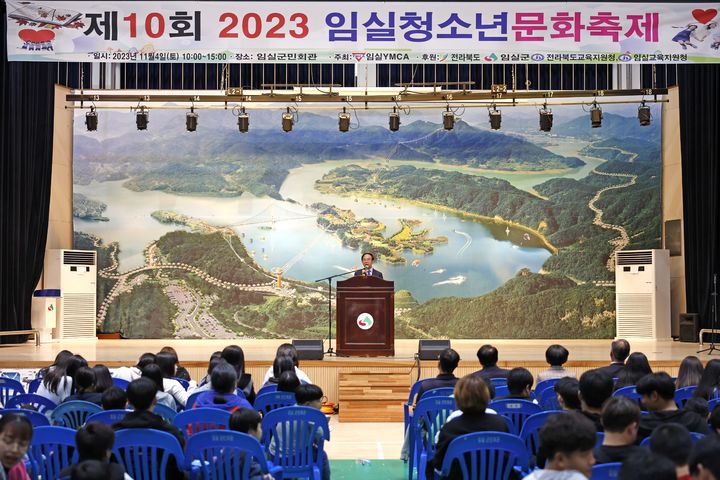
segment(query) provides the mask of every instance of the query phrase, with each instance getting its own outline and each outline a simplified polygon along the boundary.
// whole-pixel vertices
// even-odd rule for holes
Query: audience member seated
[[[598,432],[604,431],[601,420],[602,409],[604,402],[612,396],[613,390],[613,381],[611,377],[601,369],[584,371],[579,380],[579,397],[581,404],[581,413],[594,423]]]
[[[581,403],[579,397],[579,382],[576,378],[570,377],[563,377],[557,381],[554,387],[558,402],[562,410],[581,410]]]
[[[104,410],[126,409],[127,405],[127,394],[123,389],[113,386],[101,394],[101,405]]]
[[[114,370],[112,374],[113,377],[130,382],[139,378],[142,376],[142,369],[146,367],[147,365],[155,363],[155,354],[151,353],[145,353],[140,356],[136,365],[132,367],[120,367]]]
[[[453,388],[459,379],[453,373],[459,364],[460,358],[459,354],[451,348],[445,348],[440,354],[438,360],[438,374],[435,378],[424,380],[418,392],[417,399],[419,400],[425,392],[432,389],[449,387]]]
[[[532,400],[530,396],[534,380],[530,371],[521,367],[517,367],[510,370],[507,379],[507,385],[509,394],[505,396],[497,397],[496,400],[511,399],[515,399]],[[538,401],[533,400],[536,404]]]
[[[570,377],[575,377],[574,373],[564,368],[563,365],[568,361],[569,353],[567,349],[561,345],[555,344],[548,347],[545,353],[546,362],[550,365],[550,368],[539,373],[536,379],[538,384],[543,381],[557,378]]]
[[[695,412],[703,418],[709,420],[710,415],[708,402],[704,398],[694,397],[687,400],[683,408],[686,410]]]
[[[235,431],[247,434],[253,436],[260,442],[262,435],[261,423],[262,417],[258,412],[252,409],[242,408],[232,413],[229,423],[229,429]],[[250,467],[249,476],[249,480],[274,480],[271,474],[262,475],[260,466],[257,460],[253,459]]]
[[[720,359],[712,359],[706,364],[699,383],[693,395],[693,396],[706,399],[708,401],[716,397],[718,392],[718,387],[720,384]]]
[[[294,392],[301,383],[293,369],[282,373],[280,376],[278,383],[277,391],[282,392]]]
[[[643,448],[624,462],[619,470],[618,480],[676,480],[675,466],[672,461]]]
[[[524,480],[543,480],[547,479],[570,480],[587,480],[591,475],[592,467],[594,463],[593,450],[597,437],[595,428],[592,422],[577,412],[570,412],[566,414],[551,416],[539,432],[539,456],[546,459],[544,469],[535,470],[529,475]]]
[[[619,396],[610,398],[603,407],[601,419],[604,430],[604,438],[602,446],[596,448],[594,452],[595,459],[597,464],[620,462],[633,455],[641,448],[636,443],[637,435],[640,419],[640,409],[636,402],[626,397]]]
[[[11,480],[31,480],[25,466],[24,458],[31,444],[33,435],[33,427],[27,417],[23,415],[12,413],[5,413],[0,420],[0,478]]]
[[[241,347],[234,345],[226,346],[221,353],[221,358],[235,368],[238,380],[237,383],[237,388],[241,390],[250,403],[254,402],[256,394],[253,381],[251,375],[245,372],[245,366],[244,353]]]
[[[283,343],[277,349],[276,354],[276,358],[282,356],[289,356],[293,361],[296,374],[302,383],[313,383],[310,379],[299,367],[299,362],[296,348],[291,343]],[[263,385],[267,384],[270,378],[274,375],[272,367],[269,367],[263,379]]]
[[[233,412],[238,409],[243,408],[252,408],[252,405],[242,396],[236,394],[237,378],[237,374],[235,368],[223,360],[213,370],[211,377],[211,390],[201,393],[197,398],[193,408],[217,408]]]
[[[498,351],[493,345],[482,345],[477,352],[477,356],[479,361],[482,366],[482,369],[473,373],[475,375],[488,382],[493,378],[506,378],[511,370],[504,369],[497,367],[498,357]]]
[[[641,440],[651,435],[654,429],[666,423],[676,423],[684,426],[690,431],[705,434],[709,431],[706,421],[701,416],[694,412],[685,410],[679,410],[674,400],[675,385],[673,380],[665,371],[644,376],[636,385],[636,392],[642,396],[642,404],[650,413],[641,418],[638,437]]]
[[[112,376],[107,366],[99,364],[92,367],[92,368],[95,373],[96,380],[95,391],[99,393],[103,393],[107,389],[113,386]]]
[[[683,425],[669,423],[658,427],[653,432],[650,439],[650,448],[652,452],[668,459],[674,463],[678,480],[691,480],[691,477],[688,464],[690,454],[693,447],[693,442],[689,432]]]
[[[174,378],[176,374],[177,356],[168,352],[161,352],[156,354],[155,363],[162,370],[164,391],[171,395],[177,404],[178,405],[184,408],[189,394],[179,382]]]
[[[695,446],[690,456],[689,463],[690,472],[693,478],[699,480],[720,480],[720,441],[714,436],[709,436],[700,440]]]
[[[274,359],[272,368],[273,370],[273,375],[262,387],[273,384],[278,384],[281,374],[286,371],[295,371],[293,362],[291,358],[287,356],[279,356]]]
[[[647,358],[642,352],[635,352],[628,357],[623,370],[618,375],[618,381],[615,385],[616,390],[617,389],[629,386],[634,386],[643,376],[653,373]]]
[[[720,405],[714,408],[709,417],[708,421],[711,431],[720,442]]]
[[[612,342],[610,355],[611,361],[610,365],[596,369],[601,371],[612,378],[618,378],[620,373],[624,368],[624,363],[630,352],[630,345],[628,341],[624,339],[618,339]]]
[[[77,400],[81,401],[85,401],[101,405],[101,393],[96,392],[96,378],[94,370],[88,367],[79,368],[74,377],[75,393],[67,397],[63,402],[73,401]]]
[[[73,477],[78,469],[81,469],[82,462],[89,461],[95,461],[104,465],[104,468],[99,470],[105,473],[103,480],[122,480],[126,478],[131,479],[126,474],[123,466],[116,463],[110,463],[110,460],[115,439],[115,432],[111,427],[97,422],[92,422],[80,428],[76,433],[75,437],[78,456],[78,464],[73,465],[65,469],[60,473],[61,477]]]
[[[701,380],[704,368],[702,362],[695,356],[686,356],[682,361],[680,365],[676,382],[676,389],[693,386],[697,386]]]
[[[211,354],[208,364],[207,374],[202,378],[194,392],[202,391],[206,390],[210,388],[210,375],[214,366],[218,363],[221,358],[221,351],[216,351]]]
[[[176,351],[173,347],[169,346],[165,346],[159,351],[162,353],[169,353],[175,356],[175,377],[184,380],[188,382],[194,383],[186,368],[180,365],[179,361],[179,357]]]
[[[48,371],[38,389],[36,393],[52,401],[57,404],[59,404],[74,392],[73,383],[73,379],[78,370],[82,367],[87,367],[87,363],[83,357],[75,355],[66,357],[64,361]]]
[[[46,374],[57,366],[66,362],[69,358],[73,356],[73,353],[68,350],[61,350],[56,356],[54,362],[50,366],[42,368],[38,371],[36,377],[39,378],[43,378]]]
[[[508,432],[508,426],[501,416],[485,413],[489,402],[489,391],[484,379],[472,373],[463,377],[455,384],[454,395],[457,407],[463,414],[446,422],[440,431],[438,438],[436,452],[433,458],[429,459],[426,472],[428,478],[434,478],[433,470],[441,470],[443,461],[449,445],[452,440],[462,435],[475,432],[487,431]],[[459,466],[453,465],[450,476],[452,478],[462,478]]]
[[[155,364],[150,364],[142,369],[142,377],[151,379],[155,383],[157,388],[156,399],[156,403],[166,406],[174,410],[177,410],[177,405],[173,396],[164,391],[164,376],[159,366]]]

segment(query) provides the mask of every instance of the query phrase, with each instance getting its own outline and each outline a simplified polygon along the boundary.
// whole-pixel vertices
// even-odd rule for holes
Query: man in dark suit
[[[628,341],[624,339],[618,339],[612,342],[610,356],[612,364],[596,369],[608,375],[612,378],[617,378],[620,372],[624,369],[625,365],[624,363],[630,352],[630,345]]]
[[[493,345],[482,345],[476,354],[483,368],[480,370],[472,374],[480,377],[488,383],[493,378],[507,378],[510,370],[504,369],[497,367],[498,357],[498,351]]]
[[[373,268],[374,256],[371,252],[366,252],[362,254],[361,259],[363,265],[362,269],[355,271],[354,276],[374,276],[383,279],[383,274],[379,271]]]
[[[439,373],[435,378],[424,380],[418,392],[417,399],[419,400],[426,391],[437,388],[453,388],[459,379],[453,373],[459,364],[460,358],[459,354],[451,348],[445,348],[440,354],[438,360],[438,367]]]

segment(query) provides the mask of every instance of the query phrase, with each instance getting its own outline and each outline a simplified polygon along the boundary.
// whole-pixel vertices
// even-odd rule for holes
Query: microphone
[[[363,266],[362,273],[363,276],[367,276],[369,270],[367,266]]]

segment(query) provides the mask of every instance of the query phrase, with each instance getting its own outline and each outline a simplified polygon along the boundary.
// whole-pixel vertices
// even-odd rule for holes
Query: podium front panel
[[[338,282],[337,297],[337,352],[342,355],[373,356],[394,356],[394,283],[372,277],[356,277],[343,282]]]

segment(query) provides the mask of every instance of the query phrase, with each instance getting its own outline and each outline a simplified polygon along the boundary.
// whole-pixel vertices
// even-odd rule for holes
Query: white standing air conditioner
[[[669,340],[671,336],[670,305],[670,279],[669,250],[653,250],[621,251],[616,252],[616,334],[618,338],[633,338],[655,340]]]
[[[61,297],[58,303],[57,326],[52,334],[55,339],[96,339],[96,295],[97,281],[96,252],[81,250],[57,250],[53,249],[46,251],[44,277],[44,287],[48,289],[60,289]]]

